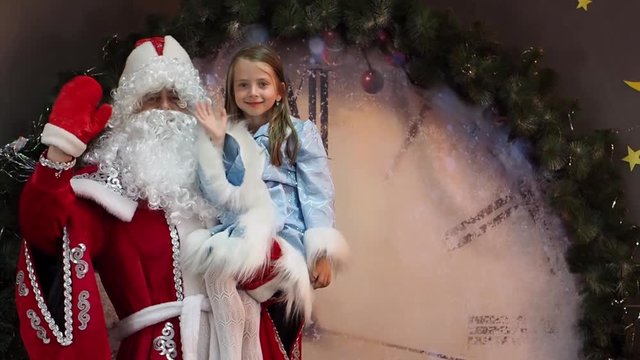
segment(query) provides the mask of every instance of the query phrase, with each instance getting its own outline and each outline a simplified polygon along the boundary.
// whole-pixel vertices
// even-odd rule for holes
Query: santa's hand
[[[112,112],[111,106],[107,104],[97,107],[102,97],[102,88],[96,80],[88,76],[77,76],[63,86],[53,106],[48,122],[45,126],[41,138],[41,143],[56,147],[71,156],[78,157],[85,151],[87,143],[103,130]]]
[[[196,106],[194,115],[211,139],[214,145],[219,148],[223,147],[227,124],[227,114],[223,107],[219,113],[219,117],[215,115],[211,105],[207,102],[198,102]]]

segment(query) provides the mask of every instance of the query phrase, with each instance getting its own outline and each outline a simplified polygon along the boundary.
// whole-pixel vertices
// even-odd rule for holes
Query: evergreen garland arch
[[[584,338],[584,356],[589,359],[612,359],[631,358],[640,346],[633,342],[638,315],[638,308],[630,307],[640,294],[637,282],[640,271],[633,258],[640,239],[639,227],[627,220],[618,171],[613,153],[616,143],[615,133],[609,129],[583,134],[576,133],[573,129],[579,110],[577,102],[557,97],[553,92],[556,76],[553,71],[542,67],[543,50],[531,47],[519,53],[509,52],[488,37],[480,23],[466,28],[457,23],[451,13],[431,11],[421,0],[263,0],[184,0],[180,15],[168,22],[150,16],[145,34],[132,34],[125,38],[112,38],[103,48],[103,62],[89,72],[105,86],[105,99],[115,86],[127,55],[139,37],[172,33],[194,58],[213,55],[225,40],[242,38],[245,26],[258,23],[267,27],[274,38],[308,37],[331,31],[339,33],[348,45],[364,49],[374,47],[392,47],[406,56],[405,72],[414,85],[424,88],[440,84],[447,84],[469,103],[481,105],[505,121],[513,137],[527,139],[532,149],[530,158],[546,181],[548,199],[563,220],[571,238],[571,244],[566,255],[571,271],[577,275],[582,295],[581,331]],[[48,115],[47,108],[34,124],[33,135],[6,145],[0,152],[0,196],[2,200],[0,230],[0,357],[4,359],[22,359],[27,357],[21,349],[14,306],[15,264],[20,243],[16,214],[19,192],[43,147],[39,143],[39,135]],[[60,86],[75,73],[65,73],[60,76]],[[377,35],[381,29],[391,37],[383,41]]]

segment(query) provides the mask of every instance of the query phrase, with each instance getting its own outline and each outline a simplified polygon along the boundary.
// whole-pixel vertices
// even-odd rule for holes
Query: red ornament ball
[[[384,30],[379,30],[377,33],[377,38],[382,42],[387,42],[391,37],[388,31]]]
[[[344,44],[338,31],[332,30],[328,30],[323,33],[323,38],[325,45],[327,49],[334,52],[340,51],[344,48]]]
[[[366,92],[371,94],[375,94],[382,90],[384,86],[384,79],[381,73],[376,70],[368,70],[363,73],[361,77],[361,84],[363,88]]]

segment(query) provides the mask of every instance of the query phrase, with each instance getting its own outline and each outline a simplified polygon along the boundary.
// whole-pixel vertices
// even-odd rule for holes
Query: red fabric
[[[298,334],[294,343],[290,349],[284,349],[274,324],[267,309],[268,304],[264,303],[261,305],[260,324],[259,332],[262,351],[263,360],[302,360],[302,355],[301,351],[302,347],[302,323],[298,331]]]
[[[144,38],[137,41],[135,45],[137,47],[147,42],[151,42],[155,49],[157,54],[160,56],[164,55],[163,54],[164,44],[164,37],[152,37],[148,38]]]
[[[269,263],[264,269],[264,270],[254,276],[253,278],[246,282],[241,284],[241,287],[246,290],[253,290],[263,285],[274,278],[276,274],[274,270],[275,270],[275,263],[282,255],[282,251],[279,244],[273,240],[272,245],[270,252],[270,256]]]
[[[41,323],[51,341],[48,345],[39,340],[26,313],[30,309],[38,311],[22,253],[18,268],[24,272],[29,296],[16,295],[21,334],[30,357],[35,360],[80,359],[90,354],[94,359],[110,359],[110,353],[102,310],[93,270],[100,273],[102,281],[119,317],[127,316],[147,306],[176,300],[173,271],[172,246],[168,227],[163,212],[150,210],[143,205],[139,206],[131,222],[122,222],[91,201],[75,197],[69,183],[70,171],[64,172],[60,178],[55,177],[55,171],[38,165],[34,174],[25,187],[21,197],[20,220],[23,236],[30,245],[53,255],[60,255],[62,230],[66,224],[72,248],[82,242],[86,247],[84,258],[89,263],[90,271],[83,279],[77,279],[73,271],[73,312],[74,320],[73,345],[64,348],[58,344],[40,315]],[[153,348],[153,340],[161,334],[165,321],[142,330],[124,340],[118,353],[118,360],[133,359],[167,359]],[[91,319],[86,330],[78,330],[77,307],[78,293],[84,290],[90,291]],[[181,347],[178,320],[173,318],[174,339],[178,352]]]
[[[89,271],[83,279],[78,279],[72,263],[73,345],[64,347],[57,343],[38,308],[26,267],[24,250],[19,258],[18,269],[24,273],[24,282],[30,293],[22,297],[16,285],[16,301],[20,324],[20,332],[31,360],[84,359],[89,353],[94,360],[111,359],[103,311],[94,273],[99,272],[103,284],[120,319],[148,306],[176,300],[173,271],[172,246],[168,227],[163,212],[149,209],[141,203],[130,223],[124,222],[112,216],[96,203],[75,196],[69,182],[72,175],[71,171],[62,172],[59,178],[55,176],[56,171],[38,165],[35,172],[24,188],[20,202],[20,223],[23,236],[29,245],[54,256],[60,256],[63,227],[67,227],[71,249],[83,243],[86,247],[83,258],[89,264]],[[120,345],[117,360],[163,360],[167,358],[153,348],[153,340],[161,335],[165,322],[161,322],[128,337]],[[260,333],[265,360],[284,359],[273,323],[264,309],[261,315]],[[283,255],[280,246],[274,242],[270,257],[272,261],[262,274],[243,285],[248,288],[255,288],[274,278],[274,262]],[[89,291],[90,319],[86,330],[78,330],[78,296],[81,291]],[[31,308],[39,315],[40,323],[50,341],[47,345],[39,338],[27,313]],[[172,322],[175,334],[173,338],[178,352],[177,359],[182,359],[178,318],[173,318]],[[301,345],[300,336],[297,342],[298,354]],[[81,172],[92,172],[94,167]],[[295,346],[289,353],[296,353]]]
[[[65,130],[71,133],[84,143],[86,144],[104,129],[106,123],[111,115],[112,109],[109,104],[104,104],[96,109],[102,97],[102,88],[96,80],[88,76],[76,76],[63,86],[53,106],[49,119],[49,123]]]
[[[103,311],[99,299],[99,293],[92,266],[84,279],[73,279],[72,293],[73,305],[72,311],[74,323],[73,342],[72,346],[63,346],[59,344],[39,310],[38,304],[33,294],[33,289],[27,272],[23,244],[17,266],[17,270],[25,274],[25,285],[28,292],[24,297],[16,287],[16,305],[20,321],[20,333],[30,359],[82,359],[88,354],[93,354],[92,359],[97,360],[107,360],[111,359]],[[88,313],[90,320],[86,329],[81,331],[78,328],[78,310],[77,306],[79,291],[89,291],[89,299],[98,301],[91,301],[91,307]],[[26,315],[30,311],[35,311],[39,324],[35,326],[41,326],[49,343],[45,344],[38,336],[38,332],[32,328],[33,320]],[[72,243],[72,247],[77,244]]]

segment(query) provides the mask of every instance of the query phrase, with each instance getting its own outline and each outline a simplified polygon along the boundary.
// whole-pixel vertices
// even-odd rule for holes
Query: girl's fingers
[[[328,278],[327,274],[324,274],[322,277],[320,282],[323,287],[326,287],[329,281],[329,276]]]
[[[227,121],[227,116],[226,111],[223,107],[219,112],[219,117],[216,117],[212,105],[207,102],[198,102],[195,106],[195,110],[194,114],[198,121],[203,124],[210,124],[208,125],[216,124],[220,124],[225,128]]]
[[[196,103],[195,112],[195,114],[198,119],[198,120],[202,120],[204,117],[203,104],[201,103]]]
[[[220,119],[223,124],[226,124],[227,120],[227,115],[225,109],[223,108],[220,112]]]

